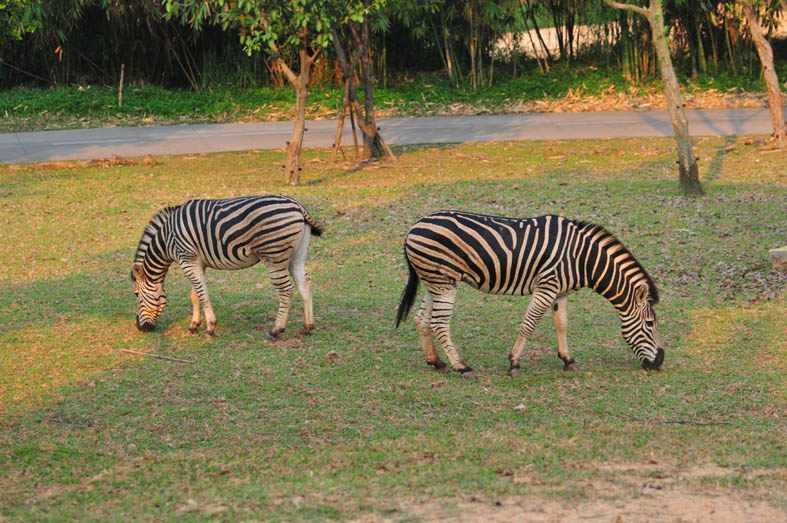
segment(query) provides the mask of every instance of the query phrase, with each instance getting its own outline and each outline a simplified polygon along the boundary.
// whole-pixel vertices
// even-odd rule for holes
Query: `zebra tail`
[[[323,234],[324,230],[323,226],[317,223],[317,222],[305,208],[301,204],[301,211],[304,217],[307,222],[311,227],[311,234],[319,237]]]
[[[406,318],[414,302],[418,288],[419,279],[418,276],[409,260],[407,260],[409,271],[409,278],[406,286],[403,292],[400,304],[398,308],[395,327],[398,328],[402,320]]]

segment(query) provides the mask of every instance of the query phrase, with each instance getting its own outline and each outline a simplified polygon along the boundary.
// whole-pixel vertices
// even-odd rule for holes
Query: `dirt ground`
[[[428,521],[501,522],[525,521],[530,522],[663,522],[696,523],[705,522],[731,523],[746,522],[758,523],[787,521],[787,511],[784,506],[786,469],[727,469],[716,466],[708,466],[687,468],[657,464],[639,465],[600,465],[597,469],[608,479],[593,481],[590,486],[584,485],[591,499],[578,502],[561,502],[544,495],[537,487],[532,490],[532,494],[489,499],[471,495],[461,499],[422,503],[404,499],[390,518],[378,516],[360,519],[364,521],[398,521],[411,518]],[[749,481],[763,480],[780,488],[752,490],[739,490],[712,486],[713,479],[740,477]],[[525,476],[513,476],[512,481],[523,485],[525,491],[530,480]]]

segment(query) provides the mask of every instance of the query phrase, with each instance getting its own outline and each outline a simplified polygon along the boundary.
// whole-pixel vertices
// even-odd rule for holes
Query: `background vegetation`
[[[592,66],[635,83],[658,78],[647,23],[632,13],[617,11],[596,0],[526,1],[391,0],[375,3],[370,49],[374,76],[378,87],[400,84],[424,72],[440,72],[452,87],[474,90],[524,75],[530,78],[550,74],[556,64],[572,67]],[[210,89],[228,85],[241,90],[287,84],[281,71],[266,53],[245,54],[238,27],[204,25],[196,29],[178,17],[168,18],[162,0],[123,2],[116,0],[18,0],[0,5],[0,28],[8,37],[0,41],[0,88],[20,86],[118,85],[121,64],[125,64],[126,83],[141,86],[152,84],[166,88]],[[738,84],[756,81],[760,75],[756,54],[736,3],[722,0],[665,1],[666,22],[672,29],[674,60],[682,75],[703,81],[711,77]],[[314,84],[334,86],[341,74],[328,46],[314,74]],[[784,11],[784,2],[769,0],[762,13],[764,26],[772,32]],[[546,53],[538,37],[551,31],[555,34],[559,50]],[[590,26],[597,37],[592,43],[580,45],[583,26]],[[775,40],[776,62],[785,60],[785,41]],[[537,49],[544,58],[534,58],[532,49]],[[533,40],[526,36],[532,30]]]
[[[397,149],[401,161],[355,171],[325,167],[328,150],[305,150],[303,186],[289,187],[278,176],[279,155],[272,152],[166,157],[138,165],[49,169],[0,167],[1,250],[14,253],[0,268],[0,517],[27,519],[144,519],[217,514],[229,518],[321,519],[366,516],[395,519],[460,515],[473,507],[487,515],[529,499],[516,513],[547,507],[555,513],[598,502],[603,515],[638,502],[636,513],[662,517],[666,510],[715,510],[739,499],[736,508],[779,519],[787,506],[783,486],[787,476],[785,365],[786,274],[770,271],[766,251],[787,235],[784,151],[761,152],[755,141],[730,137],[697,139],[707,197],[695,200],[681,198],[673,178],[674,153],[670,139],[526,142]],[[663,296],[657,311],[668,354],[663,372],[642,373],[621,337],[615,311],[599,296],[584,290],[569,299],[569,344],[582,372],[563,374],[551,321],[543,320],[528,347],[521,379],[506,378],[507,354],[529,299],[485,295],[462,287],[453,329],[461,351],[480,376],[478,384],[434,373],[425,363],[412,323],[393,331],[394,311],[407,276],[400,245],[406,229],[420,216],[446,206],[519,217],[554,212],[602,223],[618,234],[651,272]],[[304,340],[295,335],[302,317],[297,297],[290,325],[281,342],[265,343],[261,338],[275,316],[275,294],[262,268],[208,274],[219,325],[217,338],[187,334],[190,308],[188,281],[176,270],[167,278],[168,302],[157,331],[147,335],[136,331],[129,270],[136,243],[147,220],[161,207],[193,197],[221,197],[269,192],[293,194],[326,226],[326,234],[312,243],[308,266],[315,283],[317,332]],[[190,359],[195,363],[164,361],[121,353],[123,348]],[[329,350],[338,350],[341,360],[326,359]]]

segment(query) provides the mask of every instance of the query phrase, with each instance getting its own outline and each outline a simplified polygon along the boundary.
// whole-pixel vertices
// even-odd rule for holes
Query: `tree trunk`
[[[476,47],[475,30],[473,13],[472,4],[469,9],[470,37],[469,45],[471,64],[471,73],[470,77],[472,89],[475,91],[477,86],[476,83]]]
[[[287,176],[288,183],[291,185],[297,185],[300,181],[300,155],[305,127],[305,122],[306,104],[308,93],[308,88],[299,75],[298,80],[295,86],[296,92],[296,109],[292,135],[290,139],[287,143],[286,152],[286,162],[285,169]]]
[[[383,158],[383,152],[377,129],[375,114],[374,93],[374,88],[370,55],[370,33],[368,21],[368,17],[365,16],[361,26],[360,45],[359,49],[364,87],[364,121],[367,129],[373,130],[371,134],[364,133],[364,157],[367,161],[372,158]],[[368,6],[368,0],[364,0],[365,6]]]
[[[783,149],[787,148],[787,125],[785,121],[783,100],[777,75],[774,68],[772,48],[763,35],[756,13],[753,8],[751,0],[744,0],[743,5],[743,10],[749,26],[753,41],[756,47],[760,60],[768,94],[768,98],[775,138],[779,147]]]
[[[611,0],[604,0],[609,6],[621,9],[627,9],[641,14],[646,17],[651,26],[653,42],[659,62],[662,81],[664,86],[667,109],[670,115],[677,145],[680,187],[685,194],[691,196],[702,196],[704,192],[699,180],[697,160],[693,153],[693,148],[681,96],[680,87],[676,77],[672,63],[665,31],[661,0],[650,0],[649,8],[644,8]]]
[[[443,45],[445,52],[445,61],[450,81],[454,86],[458,86],[455,80],[455,75],[454,73],[451,55],[449,38],[444,11],[440,9],[440,15],[441,29],[443,41]]]
[[[299,51],[300,59],[300,71],[296,77],[283,60],[278,59],[280,66],[290,82],[294,86],[296,93],[296,111],[291,139],[287,142],[286,153],[285,171],[289,185],[297,185],[300,181],[300,154],[305,129],[306,107],[310,77],[310,69],[317,55],[310,56],[305,48]]]
[[[350,80],[348,77],[345,81],[345,87],[339,118],[336,135],[331,158],[331,164],[335,163],[337,155],[337,152],[341,151],[341,139],[345,117],[349,102],[349,91],[350,89],[349,84]]]
[[[547,63],[552,60],[551,54],[540,32],[532,6],[530,4],[530,0],[528,0],[529,11],[531,20],[537,37],[543,48],[546,56],[545,62]]]
[[[371,122],[367,124],[367,118],[365,117],[358,101],[356,89],[352,80],[357,58],[353,58],[352,63],[348,62],[347,56],[340,42],[338,32],[334,27],[333,32],[333,42],[338,61],[343,72],[344,77],[349,80],[349,105],[351,121],[354,131],[355,127],[353,116],[353,111],[358,117],[357,123],[363,133],[365,148],[365,152],[371,152],[375,157],[381,158],[383,149],[393,160],[397,160],[395,156],[379,134],[374,115],[373,85],[371,77],[364,74],[364,100],[367,111],[371,113]],[[366,44],[363,43],[364,38],[358,35],[356,30],[350,25],[351,30],[358,46],[358,58],[368,61],[368,24],[366,30]],[[371,74],[371,66],[363,68]],[[364,59],[363,47],[367,48],[367,53]],[[374,146],[366,149],[367,142]]]

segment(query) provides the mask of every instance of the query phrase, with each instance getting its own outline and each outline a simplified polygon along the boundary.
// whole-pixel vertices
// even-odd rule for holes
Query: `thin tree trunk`
[[[305,117],[308,88],[306,83],[299,77],[295,87],[296,91],[296,109],[292,135],[290,139],[287,143],[286,151],[287,151],[285,168],[289,185],[297,185],[300,181],[300,155],[305,127]]]
[[[455,77],[453,67],[450,49],[450,45],[446,22],[445,19],[445,14],[443,10],[440,10],[440,16],[441,28],[443,41],[443,45],[445,52],[445,60],[450,81],[451,81],[452,85],[456,85]]]
[[[374,115],[373,85],[370,78],[364,78],[365,104],[367,108],[371,108],[371,123],[367,124],[358,100],[355,86],[352,80],[357,58],[364,59],[361,47],[363,46],[362,39],[350,24],[354,37],[359,48],[357,56],[353,58],[352,63],[348,62],[346,54],[340,42],[338,33],[334,27],[333,34],[334,48],[341,68],[346,79],[349,79],[349,103],[351,122],[355,139],[355,121],[353,113],[358,116],[357,122],[364,136],[364,143],[367,144],[367,137],[377,148],[377,157],[382,157],[380,151],[384,150],[395,162],[396,157],[379,134]],[[368,32],[367,34],[366,46],[368,50]],[[367,97],[367,90],[372,97]]]
[[[349,77],[345,81],[345,88],[342,102],[334,145],[331,158],[331,164],[335,163],[337,154],[341,149],[341,139],[345,117],[347,111],[349,100]]]
[[[699,196],[705,194],[699,180],[697,160],[693,153],[693,148],[681,96],[680,87],[673,68],[664,26],[663,10],[660,0],[651,0],[648,9],[611,0],[603,0],[609,5],[618,9],[625,9],[633,11],[645,16],[651,26],[653,42],[659,62],[662,80],[664,86],[667,109],[670,115],[677,145],[680,187],[687,196]]]
[[[353,139],[354,149],[354,159],[357,160],[360,158],[360,154],[359,149],[355,121],[354,113],[357,106],[350,103],[349,108],[348,106],[351,125]],[[352,86],[351,88],[351,97],[352,95]],[[352,84],[352,82],[349,83]]]
[[[363,72],[364,88],[364,105],[365,115],[364,122],[369,130],[373,130],[371,134],[364,133],[364,155],[366,160],[373,158],[382,158],[383,152],[379,142],[375,114],[374,93],[374,89],[370,56],[370,31],[368,21],[368,17],[364,17],[361,28],[359,53]],[[364,0],[364,5],[368,7],[368,0]]]
[[[774,68],[772,48],[763,35],[756,13],[753,8],[751,0],[743,0],[743,11],[749,25],[750,31],[760,59],[767,90],[774,135],[779,147],[783,149],[787,148],[787,125],[785,121],[783,100],[777,75]]]
[[[469,10],[470,34],[470,47],[471,69],[471,88],[475,91],[477,86],[476,65],[476,41],[473,11],[472,4]]]
[[[305,127],[305,118],[311,67],[319,51],[310,57],[306,49],[301,49],[299,53],[300,69],[297,77],[282,59],[277,59],[280,67],[296,91],[296,111],[291,139],[287,142],[286,153],[285,171],[289,185],[297,185],[300,181],[300,155]]]
[[[532,6],[530,6],[530,0],[528,0],[529,11],[532,23],[538,39],[541,44],[546,56],[545,62],[553,60],[547,45],[545,43],[542,36],[533,11]]]

